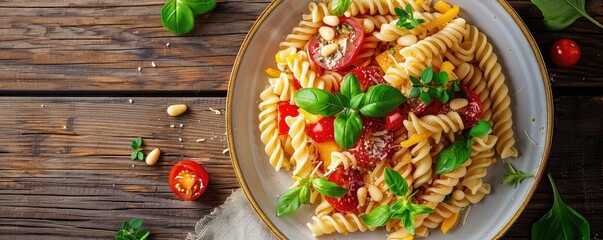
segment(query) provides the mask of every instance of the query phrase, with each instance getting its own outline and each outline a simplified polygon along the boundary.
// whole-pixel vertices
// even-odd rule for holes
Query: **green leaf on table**
[[[301,205],[300,197],[299,196],[302,188],[303,187],[299,186],[290,189],[281,195],[278,200],[277,207],[277,216],[281,216],[292,213],[298,210]]]
[[[194,16],[192,11],[185,1],[181,0],[170,0],[166,2],[162,8],[161,14],[161,18],[163,26],[172,32],[178,35],[183,35],[191,31],[194,25]]]
[[[142,160],[140,161],[144,160],[144,153],[141,151],[137,153],[137,156],[138,160]]]
[[[312,181],[312,182],[314,189],[320,193],[326,196],[333,198],[339,198],[346,194],[347,194],[348,190],[347,189],[336,184],[323,178],[317,178]]]
[[[346,10],[351,6],[352,0],[332,0],[330,4],[331,11],[334,15],[339,16],[345,15],[344,14]]]
[[[586,240],[590,239],[590,226],[587,220],[579,213],[564,203],[561,198],[558,192],[554,182],[550,174],[548,176],[553,191],[554,201],[551,210],[545,214],[542,218],[533,224],[531,231],[531,235],[532,239],[543,239],[582,240]]]
[[[140,228],[142,226],[143,222],[143,220],[139,219],[131,219],[129,225],[133,228]]]
[[[438,157],[436,164],[435,171],[436,174],[444,174],[450,172],[454,170],[466,162],[469,158],[471,153],[470,142],[466,141],[457,141],[447,148],[443,150]]]
[[[321,89],[315,88],[303,88],[296,92],[294,98],[295,104],[304,110],[312,114],[325,116],[328,117],[332,116],[342,111],[344,107],[339,98],[335,95],[331,93]]]
[[[338,145],[347,150],[353,146],[358,140],[362,132],[362,120],[358,114],[354,111],[349,109],[337,116],[334,122],[334,129],[335,127],[334,136],[335,140]]]
[[[198,15],[207,13],[213,10],[217,5],[216,0],[180,0],[182,1],[186,3],[186,4],[191,10],[194,15]]]
[[[406,101],[406,97],[397,89],[389,85],[383,84],[378,84],[370,87],[364,96],[363,105],[359,110],[363,115],[371,117],[383,117],[399,106]]]
[[[561,30],[569,26],[577,19],[581,17],[584,17],[599,27],[603,28],[603,24],[598,22],[590,16],[588,14],[585,10],[585,0],[531,0],[541,11],[544,17],[545,28],[555,31]]]
[[[122,228],[116,233],[115,238],[117,240],[143,240],[147,239],[150,234],[150,232],[151,231],[139,229],[141,228],[143,224],[143,220],[139,219],[132,219],[129,221],[124,221],[122,225]]]
[[[135,160],[137,158],[138,152],[137,153],[136,151],[132,153],[131,156],[131,160]]]

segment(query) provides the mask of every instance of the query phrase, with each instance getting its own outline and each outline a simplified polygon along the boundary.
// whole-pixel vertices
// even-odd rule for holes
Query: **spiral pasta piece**
[[[279,96],[279,100],[293,104],[293,97],[295,90],[290,78],[289,77],[286,73],[282,72],[279,76],[278,78],[271,78],[270,77],[269,82],[273,88],[273,93]]]
[[[444,53],[455,44],[459,42],[466,33],[465,27],[466,21],[461,18],[457,18],[446,25],[443,29],[411,46],[404,48],[400,50],[401,55],[406,58],[416,58],[420,61],[425,61],[432,58],[435,55],[440,55]]]
[[[483,199],[486,195],[490,193],[490,184],[483,184],[474,194],[467,188],[464,193],[462,190],[455,190],[450,200],[440,203],[434,210],[434,212],[430,213],[427,218],[423,220],[423,225],[429,228],[437,228],[441,222],[450,217],[454,214],[460,212],[462,208],[466,207],[470,204],[477,203]]]
[[[463,63],[457,67],[455,72],[459,79],[461,83],[467,86],[475,92],[479,97],[483,107],[483,114],[481,119],[486,121],[490,120],[492,115],[491,102],[489,95],[489,90],[488,90],[486,81],[483,76],[483,74],[479,68],[471,64]]]
[[[356,66],[360,66],[365,67],[369,65],[372,61],[376,53],[376,51],[379,41],[375,36],[369,36],[365,38],[365,41],[353,64]]]
[[[298,176],[302,178],[307,178],[311,173],[313,169],[312,166],[311,155],[308,146],[308,137],[305,131],[305,121],[304,116],[305,115],[301,114],[296,117],[286,117],[285,121],[290,128],[287,134],[292,138],[291,144],[294,149],[294,152],[291,157],[290,162],[295,164],[293,171],[293,176]]]
[[[320,203],[316,206],[315,213],[316,216],[319,217],[329,214],[331,214],[334,210],[333,206],[328,202],[326,201],[324,197],[321,197],[321,199]]]
[[[336,232],[345,234],[358,231],[364,232],[368,230],[374,230],[374,227],[368,227],[361,219],[357,214],[351,213],[341,214],[343,213],[333,213],[335,214],[325,215],[318,217],[316,216],[312,217],[313,222],[307,224],[314,236],[319,236]]]
[[[326,83],[323,79],[317,78],[317,75],[315,71],[311,69],[311,60],[309,60],[306,52],[302,51],[299,51],[295,54],[291,55],[286,58],[289,70],[292,72],[294,77],[299,81],[302,88],[319,88],[328,91],[331,89],[330,82]]]
[[[413,182],[412,187],[416,188],[430,181],[432,177],[431,172],[432,162],[432,158],[430,154],[430,145],[428,139],[422,141],[417,144],[411,149],[411,153],[413,157],[411,161],[414,167],[413,178]]]
[[[282,168],[286,170],[290,170],[290,163],[288,159],[286,159],[279,137],[278,124],[278,104],[280,100],[278,96],[274,94],[273,87],[269,86],[260,94],[260,98],[262,101],[259,105],[260,112],[259,117],[260,122],[259,127],[261,133],[260,138],[262,142],[265,146],[264,151],[269,157],[270,164],[278,171]]]
[[[468,168],[466,176],[465,175],[461,184],[471,191],[472,194],[475,194],[483,184],[482,180],[487,174],[487,168],[491,165],[497,161],[493,158],[482,158],[478,159],[472,160],[472,164]]]
[[[459,114],[455,112],[449,112],[446,114],[432,115],[428,115],[418,118],[412,111],[409,115],[409,120],[404,120],[404,125],[409,132],[418,133],[432,132],[433,133],[446,132],[444,133],[453,132],[457,132],[465,128],[462,120]]]
[[[335,151],[331,153],[331,162],[329,166],[326,168],[330,171],[334,171],[337,167],[342,166],[346,170],[350,168],[356,168],[357,166],[356,158],[351,154],[348,152],[337,152]]]
[[[410,5],[413,10],[418,11],[429,11],[430,9],[431,0],[424,0],[418,5],[416,1],[410,0],[360,0],[356,1],[352,1],[352,4],[344,14],[346,17],[355,16],[360,14],[375,15],[386,15],[390,13],[395,13],[395,8],[403,8],[407,5]]]
[[[310,12],[309,14],[303,14],[302,17],[303,20],[310,21],[314,23],[320,23],[322,22],[324,17],[328,15],[331,15],[328,5],[324,3],[319,3],[311,2],[308,4],[308,8]]]
[[[279,46],[281,50],[291,47],[298,49],[305,49],[305,46],[310,39],[318,32],[318,28],[322,27],[322,22],[317,23],[311,22],[313,21],[302,20],[297,27],[293,28],[292,33],[287,35],[284,41],[280,42]]]

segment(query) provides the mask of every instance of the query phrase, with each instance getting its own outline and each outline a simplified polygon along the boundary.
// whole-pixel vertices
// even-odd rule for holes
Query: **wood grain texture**
[[[89,91],[109,92],[114,91],[199,91],[224,91],[227,87],[227,81],[237,52],[246,34],[255,20],[270,1],[266,0],[232,1],[221,1],[212,13],[197,17],[194,30],[186,36],[177,37],[162,27],[160,20],[160,10],[164,0],[143,1],[78,0],[55,1],[28,1],[5,0],[0,2],[0,90],[4,92],[19,91],[48,91],[52,92]],[[600,55],[603,48],[603,33],[583,17],[563,32],[548,32],[544,28],[540,11],[527,0],[509,1],[526,23],[537,41],[547,60],[553,86],[584,87],[603,87],[603,62]],[[581,44],[583,56],[579,64],[571,70],[557,68],[548,62],[547,51],[555,39],[569,37]],[[588,1],[587,10],[599,21],[603,21],[603,1]],[[151,60],[157,64],[156,68],[151,68]],[[136,71],[139,66],[143,68],[141,72]]]
[[[194,230],[194,223],[223,202],[230,192],[238,186],[229,158],[221,152],[226,147],[224,115],[217,115],[208,108],[224,110],[225,98],[134,98],[132,104],[125,98],[0,98],[2,118],[0,144],[0,239],[12,239],[111,238],[124,219],[141,218],[145,220],[145,227],[151,229],[154,239],[183,239],[186,233]],[[603,209],[600,184],[603,153],[603,96],[597,97],[559,97],[555,98],[556,120],[552,151],[546,171],[553,174],[564,200],[589,219],[594,237],[603,234]],[[192,158],[205,165],[211,178],[208,190],[199,201],[185,202],[175,199],[167,184],[167,175],[171,166],[178,160]],[[527,208],[505,237],[509,239],[523,239],[529,236],[531,224],[542,216],[552,205],[552,194],[546,179],[540,186]],[[157,147],[162,149],[162,157],[156,166],[147,166],[142,162],[129,160],[129,142],[139,136],[143,137],[145,152]],[[176,118],[168,116],[165,111],[167,105],[184,102],[190,109],[183,115]],[[205,138],[206,142],[196,143],[198,138]]]

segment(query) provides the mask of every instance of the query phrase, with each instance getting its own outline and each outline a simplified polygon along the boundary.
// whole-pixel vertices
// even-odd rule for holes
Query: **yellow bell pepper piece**
[[[401,142],[401,146],[407,148],[412,146],[416,144],[421,141],[425,140],[433,134],[432,132],[424,132],[426,133],[416,134],[412,136],[406,140]]]
[[[279,77],[281,72],[279,70],[271,68],[267,68],[265,72],[266,72],[268,76],[275,78]]]
[[[410,236],[403,239],[404,240],[412,240],[415,238],[412,236]]]
[[[304,115],[304,117],[306,124],[316,124],[317,122],[323,118],[324,117],[320,115],[316,115],[309,113],[306,111],[300,108],[298,110],[299,113]]]
[[[460,8],[459,7],[455,5],[455,6],[437,18],[430,22],[425,25],[428,30],[431,30],[439,26],[447,23],[451,21],[456,17],[457,17],[460,12]]]
[[[447,3],[443,1],[438,1],[434,6],[435,9],[439,12],[443,14],[450,10],[452,7]]]
[[[449,80],[453,80],[454,76],[452,75],[453,71],[455,68],[453,64],[448,61],[447,61],[443,63],[440,68],[440,72],[447,72],[449,79]]]
[[[446,234],[452,227],[456,222],[458,218],[459,213],[455,213],[448,218],[447,218],[442,222],[441,229],[442,233]]]
[[[419,5],[423,3],[425,1],[423,0],[416,0],[415,3],[417,5]]]
[[[316,148],[320,157],[320,158],[323,162],[323,166],[329,166],[331,163],[331,153],[335,151],[340,152],[344,150],[333,140],[330,140],[325,142],[316,144]]]
[[[398,62],[402,62],[404,61],[404,57],[399,53],[400,51],[403,47],[399,45],[396,45],[392,48],[391,48],[376,56],[375,59],[384,72],[386,72],[389,67],[395,66]]]

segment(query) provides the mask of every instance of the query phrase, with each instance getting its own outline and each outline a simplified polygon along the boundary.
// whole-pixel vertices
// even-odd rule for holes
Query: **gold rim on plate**
[[[547,114],[547,134],[540,166],[539,167],[533,183],[519,208],[513,216],[494,237],[495,240],[501,238],[517,219],[523,211],[532,197],[541,179],[549,156],[553,130],[553,110],[551,89],[546,68],[540,51],[532,35],[525,24],[509,3],[504,0],[496,0],[512,18],[524,35],[530,46],[538,63],[542,78],[545,90]],[[227,115],[226,122],[228,137],[228,143],[230,151],[230,156],[237,179],[247,198],[255,212],[271,231],[281,239],[287,239],[285,235],[278,229],[260,208],[243,178],[236,156],[236,150],[233,144],[234,141],[232,132],[233,130],[231,125],[232,95],[237,75],[243,55],[246,51],[249,45],[250,41],[266,18],[283,0],[274,0],[267,7],[252,26],[249,32],[246,36],[235,60],[233,68],[230,77],[227,98]]]

